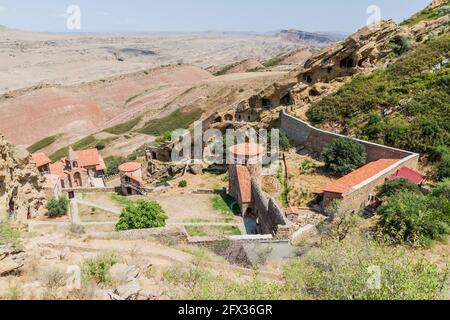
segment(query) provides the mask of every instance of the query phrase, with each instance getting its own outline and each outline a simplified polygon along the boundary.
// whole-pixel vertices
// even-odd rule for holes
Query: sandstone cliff
[[[44,180],[42,176],[37,170],[33,162],[31,157],[28,153],[18,151],[13,145],[8,142],[0,134],[0,222],[7,219],[11,219],[21,224],[27,224],[27,219],[42,216],[46,213],[46,202],[45,195],[42,188]]]
[[[228,128],[231,121],[246,121],[265,127],[276,124],[280,110],[287,110],[295,113],[301,117],[307,111],[310,104],[336,91],[351,80],[356,75],[368,73],[385,66],[398,58],[405,45],[413,45],[424,40],[433,35],[448,32],[450,19],[448,14],[439,17],[422,21],[413,25],[399,25],[391,20],[381,22],[375,25],[364,27],[346,39],[327,48],[307,61],[304,65],[293,70],[283,80],[275,82],[265,89],[221,113],[212,115],[205,122],[217,128]],[[444,5],[447,0],[434,1],[426,10]],[[217,123],[216,119],[229,119],[224,123]]]

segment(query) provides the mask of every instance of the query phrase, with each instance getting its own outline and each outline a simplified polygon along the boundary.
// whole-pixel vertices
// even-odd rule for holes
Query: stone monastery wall
[[[315,128],[307,123],[283,112],[280,117],[281,123],[281,129],[285,131],[292,143],[299,146],[304,146],[309,149],[318,154],[321,154],[325,146],[329,145],[334,140],[341,137],[347,137],[342,135]],[[365,147],[367,155],[368,163],[382,159],[402,159],[415,154],[411,152],[361,140],[353,138],[356,141]]]

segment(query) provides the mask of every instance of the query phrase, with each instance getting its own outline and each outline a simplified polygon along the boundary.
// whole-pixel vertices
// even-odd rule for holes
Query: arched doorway
[[[78,172],[77,172],[73,175],[75,187],[82,187],[82,178],[80,173]]]

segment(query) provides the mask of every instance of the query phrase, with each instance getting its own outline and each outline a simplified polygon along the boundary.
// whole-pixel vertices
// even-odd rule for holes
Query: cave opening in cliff
[[[315,89],[311,89],[309,92],[309,96],[315,97],[320,96],[320,93]]]
[[[342,59],[340,63],[340,67],[343,68],[347,68],[347,69],[355,67],[354,66],[354,62],[352,58],[349,57],[345,57],[347,58]]]
[[[364,63],[367,59],[368,58],[364,58],[358,61],[358,65],[359,67],[363,67]]]
[[[272,103],[269,99],[263,98],[262,100],[262,104],[263,108],[269,109],[272,108]]]
[[[281,98],[282,99],[280,101],[281,105],[286,105],[284,106],[292,104],[292,98],[290,94],[289,93],[285,95]]]
[[[215,121],[217,123],[221,123],[222,121],[222,116],[221,118],[220,116],[216,118]]]
[[[304,81],[308,83],[312,83],[313,81],[312,76],[310,75],[305,75],[304,77]]]
[[[15,212],[15,203],[13,199],[10,199],[8,205],[8,210],[10,215],[13,215]]]

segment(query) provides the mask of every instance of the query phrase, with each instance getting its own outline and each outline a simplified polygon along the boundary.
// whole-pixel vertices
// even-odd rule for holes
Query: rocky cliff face
[[[11,219],[21,224],[26,224],[28,219],[43,216],[46,212],[46,202],[45,195],[42,188],[44,180],[42,176],[37,170],[33,162],[31,157],[28,153],[18,151],[13,145],[8,142],[0,134],[0,222],[7,219]]]
[[[301,117],[307,110],[310,104],[327,95],[335,92],[345,84],[352,80],[354,76],[371,72],[376,69],[382,68],[396,59],[405,44],[412,45],[425,39],[431,35],[438,33],[448,32],[450,19],[448,15],[432,20],[428,20],[412,26],[396,24],[393,20],[383,21],[376,25],[365,27],[346,39],[329,47],[309,60],[302,66],[293,71],[281,81],[274,83],[262,91],[239,103],[223,113],[212,115],[206,122],[217,128],[228,128],[230,123],[214,123],[216,119],[232,119],[236,121],[245,121],[256,123],[260,126],[265,127],[276,124],[280,111],[287,109]],[[447,1],[440,0],[433,2],[432,6],[441,5]]]

